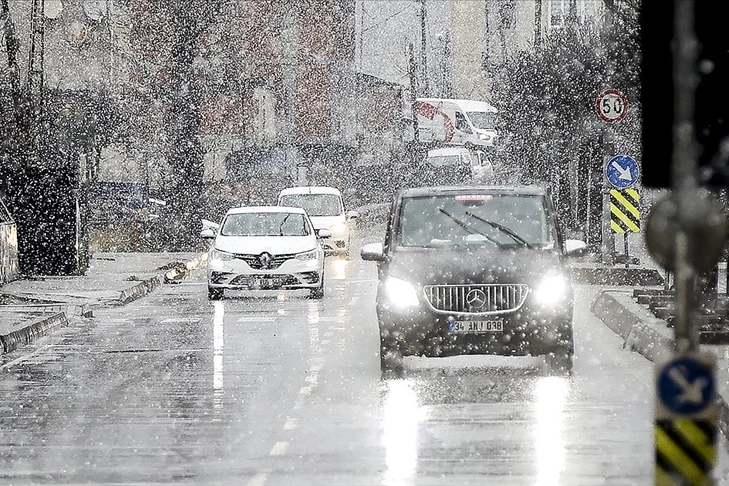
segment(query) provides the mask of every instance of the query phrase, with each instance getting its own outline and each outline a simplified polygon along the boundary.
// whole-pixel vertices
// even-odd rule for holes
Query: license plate
[[[254,278],[248,280],[248,287],[251,289],[270,289],[279,287],[281,284],[281,279],[275,278]]]
[[[452,321],[450,324],[450,331],[459,334],[480,334],[496,332],[503,332],[503,320],[493,319],[495,320],[469,321]]]

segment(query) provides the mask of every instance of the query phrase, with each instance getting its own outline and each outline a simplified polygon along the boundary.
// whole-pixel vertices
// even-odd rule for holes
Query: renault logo
[[[480,289],[474,289],[470,290],[466,296],[466,301],[470,308],[479,309],[485,305],[486,301],[486,295],[484,291]]]
[[[271,263],[272,257],[269,253],[265,252],[260,255],[259,254],[258,260],[260,264],[261,268],[265,269],[269,268]]]

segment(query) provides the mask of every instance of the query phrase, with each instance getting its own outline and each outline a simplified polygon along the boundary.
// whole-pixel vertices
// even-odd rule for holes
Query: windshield
[[[273,212],[263,212],[261,213],[237,213],[229,214],[223,222],[221,229],[220,234],[224,236],[305,236],[311,234],[311,229],[304,215],[295,213]]]
[[[279,206],[299,207],[304,209],[310,217],[325,216],[336,216],[343,213],[343,206],[341,198],[335,194],[291,194],[281,196],[279,202]]]
[[[438,167],[449,166],[453,166],[458,165],[462,163],[462,158],[458,155],[439,155],[437,156],[428,156],[426,160],[428,164]]]
[[[553,243],[553,233],[549,225],[542,197],[482,194],[471,194],[428,197],[416,197],[404,199],[400,213],[400,223],[398,237],[398,243],[403,246],[428,247],[486,243],[495,243],[500,246],[516,244],[527,246],[545,246]]]
[[[488,112],[481,112],[471,111],[466,113],[467,114],[475,128],[479,129],[488,130],[495,130],[497,125],[498,113]]]

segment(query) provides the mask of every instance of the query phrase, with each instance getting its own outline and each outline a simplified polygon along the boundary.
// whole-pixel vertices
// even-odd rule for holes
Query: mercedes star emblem
[[[485,305],[486,301],[486,295],[484,291],[480,289],[474,289],[470,290],[466,296],[466,301],[470,308],[481,309]]]

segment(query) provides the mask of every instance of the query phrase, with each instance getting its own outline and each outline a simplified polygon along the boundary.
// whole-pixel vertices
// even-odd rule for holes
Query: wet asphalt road
[[[539,358],[462,357],[443,359],[408,359],[404,379],[380,379],[377,330],[374,312],[375,267],[368,262],[328,259],[326,295],[322,301],[308,300],[305,293],[237,293],[220,302],[208,303],[202,274],[179,285],[168,285],[125,307],[105,310],[5,358],[0,379],[0,485],[54,484],[345,485],[645,485],[653,482],[653,364],[621,347],[623,342],[588,311],[595,289],[579,287],[575,322],[576,352],[574,376],[568,379],[544,376]],[[727,477],[726,452],[721,448],[718,476]]]

